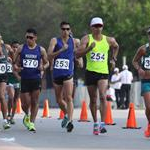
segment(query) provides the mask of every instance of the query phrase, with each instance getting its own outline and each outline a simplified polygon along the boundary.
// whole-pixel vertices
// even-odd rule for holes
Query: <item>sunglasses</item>
[[[69,28],[61,28],[61,30],[65,31],[65,30],[69,31],[71,29]]]
[[[100,28],[104,26],[100,24],[96,24],[91,27],[97,28]]]
[[[26,36],[26,39],[31,39],[31,40],[35,37],[31,36]]]

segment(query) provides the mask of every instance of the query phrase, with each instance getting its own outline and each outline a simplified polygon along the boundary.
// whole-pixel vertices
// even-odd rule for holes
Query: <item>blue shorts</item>
[[[142,95],[148,92],[150,92],[150,81],[142,81],[141,84],[141,95],[144,96]]]

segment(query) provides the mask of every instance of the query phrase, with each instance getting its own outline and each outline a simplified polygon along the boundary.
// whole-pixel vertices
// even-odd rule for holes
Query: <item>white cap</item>
[[[128,66],[127,65],[123,65],[122,69],[124,70],[128,70]]]
[[[115,72],[119,72],[119,68],[115,68],[114,71]]]
[[[91,21],[90,26],[92,26],[98,24],[103,25],[103,20],[99,17],[94,17]]]

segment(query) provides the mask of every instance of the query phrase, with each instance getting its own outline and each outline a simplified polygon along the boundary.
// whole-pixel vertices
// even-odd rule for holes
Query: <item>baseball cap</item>
[[[128,70],[128,66],[127,65],[123,65],[122,69],[124,70]]]
[[[119,68],[115,68],[114,71],[115,72],[119,72]]]
[[[98,24],[103,25],[103,20],[99,17],[94,17],[91,21],[90,26],[92,26]]]

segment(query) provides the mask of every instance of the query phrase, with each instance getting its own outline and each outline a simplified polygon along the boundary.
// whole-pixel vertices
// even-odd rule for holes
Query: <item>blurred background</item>
[[[65,20],[71,23],[73,33],[75,37],[80,38],[85,34],[90,32],[89,25],[90,19],[93,17],[98,16],[102,18],[104,22],[104,27],[103,34],[115,37],[120,46],[120,50],[116,66],[121,69],[123,64],[127,64],[134,75],[134,81],[138,83],[139,78],[136,71],[134,70],[131,62],[136,51],[138,47],[148,42],[148,39],[145,31],[150,25],[150,0],[98,0],[94,1],[88,0],[0,0],[0,33],[2,34],[4,42],[9,44],[12,40],[18,40],[20,44],[24,42],[24,35],[27,28],[32,27],[36,29],[38,33],[38,43],[45,47],[47,49],[51,38],[59,35],[59,25],[62,20]],[[41,98],[41,100],[47,97],[53,101],[51,106],[55,105],[54,94],[51,79],[50,70],[48,69],[45,75],[45,81],[43,82],[44,90],[45,94]],[[79,82],[79,87],[84,86],[84,71],[78,70]],[[86,89],[82,89],[85,95],[75,99],[82,99],[86,97]],[[81,94],[77,94],[78,96]]]

